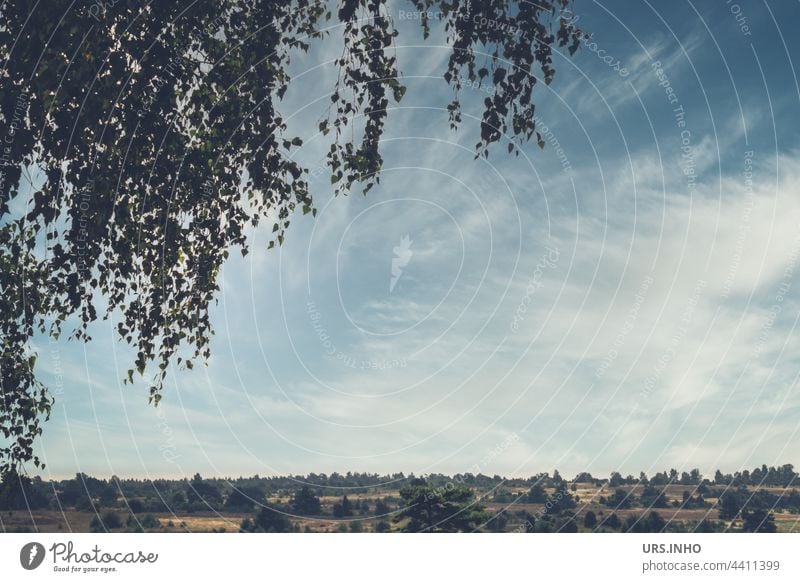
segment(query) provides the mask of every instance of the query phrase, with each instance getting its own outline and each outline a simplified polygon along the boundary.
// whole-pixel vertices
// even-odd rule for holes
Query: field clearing
[[[0,531],[11,532],[21,529],[46,533],[88,532],[94,514],[86,512],[67,511],[63,512],[51,511],[37,511],[30,513],[22,511],[3,512],[0,518]],[[174,515],[167,513],[153,514],[160,524],[160,528],[152,528],[145,531],[154,531],[182,533],[225,532],[236,533],[245,515],[208,513],[180,514]],[[691,509],[659,508],[658,512],[666,521],[691,522],[706,518],[717,519],[717,510]],[[339,520],[320,518],[292,518],[292,522],[298,525],[301,532],[308,526],[313,532],[335,532],[342,523],[350,524],[350,519]],[[775,513],[774,518],[779,532],[800,532],[800,515],[785,513]],[[513,504],[514,510],[523,510],[535,515],[545,507],[541,504],[524,504]],[[589,510],[606,515],[612,513],[611,509],[603,506],[587,506],[577,512],[580,518]],[[642,515],[642,509],[622,509],[614,511],[620,519]],[[506,508],[508,504],[487,503],[486,508],[493,512]],[[362,519],[365,529],[369,530],[377,519]],[[393,530],[398,528],[397,524],[392,524]]]
[[[586,514],[592,511],[599,524],[613,513],[621,521],[643,518],[653,510],[666,522],[691,530],[697,522],[705,521],[719,522],[719,510],[715,507],[717,499],[710,495],[704,499],[708,507],[679,507],[686,491],[690,496],[697,493],[696,486],[673,484],[664,489],[667,507],[643,507],[639,505],[617,509],[606,502],[617,491],[623,491],[633,499],[640,497],[645,488],[638,485],[621,485],[615,488],[607,484],[589,483],[575,483],[568,488],[577,501],[571,510],[580,531],[592,531],[582,525]],[[288,516],[294,531],[332,532],[349,530],[356,521],[365,532],[374,531],[379,522],[390,531],[400,531],[405,524],[392,521],[401,493],[395,489],[384,489],[377,492],[354,492],[348,495],[354,514],[350,517],[334,518],[334,505],[340,502],[341,496],[326,494],[319,497],[323,513],[318,517]],[[238,532],[243,519],[254,517],[255,513],[232,509],[220,512],[205,510],[166,512],[140,512],[133,518],[123,503],[115,507],[103,506],[97,510],[100,515],[112,512],[118,515],[122,523],[115,531],[136,531],[146,518],[149,527],[142,527],[143,531],[184,533],[197,532]],[[31,512],[20,510],[0,512],[0,532],[26,532],[63,533],[91,531],[91,523],[98,514],[92,511],[36,509]],[[506,531],[516,531],[528,519],[539,519],[551,510],[546,504],[524,502],[526,489],[499,486],[487,488],[472,488],[479,502],[491,514],[504,513],[511,521]],[[773,509],[774,522],[779,532],[800,532],[800,514]],[[289,495],[283,493],[269,495],[264,501],[274,506],[286,506],[292,501]],[[390,502],[390,514],[375,516],[375,508],[381,499]],[[788,491],[779,487],[763,487],[764,491],[784,497]],[[548,486],[546,494],[557,497],[559,490]],[[740,519],[731,526],[738,530],[743,526]]]

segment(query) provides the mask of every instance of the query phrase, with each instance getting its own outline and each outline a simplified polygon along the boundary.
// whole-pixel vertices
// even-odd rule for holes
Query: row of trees
[[[100,479],[81,473],[69,480],[45,481],[38,477],[31,478],[13,471],[7,471],[0,478],[0,509],[25,509],[73,507],[89,511],[96,507],[128,506],[133,512],[194,511],[247,511],[271,498],[298,498],[298,506],[291,509],[298,516],[320,513],[311,498],[335,495],[343,489],[350,494],[391,492],[419,481],[413,474],[406,476],[401,473],[390,475],[362,473],[275,477],[252,476],[227,479],[206,479],[197,473],[192,479],[172,480]],[[725,475],[718,471],[713,481],[703,478],[697,469],[679,474],[675,469],[649,477],[643,474],[637,479],[614,473],[607,479],[598,479],[584,472],[568,483],[556,470],[552,475],[544,473],[525,479],[464,473],[450,477],[439,474],[426,475],[423,482],[435,489],[445,489],[455,484],[474,490],[491,491],[495,502],[504,503],[520,502],[545,503],[549,499],[546,490],[570,489],[573,493],[582,482],[616,488],[611,495],[599,498],[598,502],[613,507],[625,508],[632,507],[659,508],[670,507],[699,508],[708,506],[707,497],[717,498],[724,492],[751,486],[759,490],[753,499],[767,500],[762,505],[785,509],[800,508],[800,494],[791,487],[800,484],[792,465],[766,467]],[[685,485],[693,487],[681,500],[667,501],[664,488],[669,485]],[[370,510],[359,507],[349,507],[343,499],[340,507],[334,506],[331,511],[336,518]],[[767,486],[785,488],[784,492],[766,491]],[[527,489],[527,493],[517,493],[521,489]]]
[[[708,492],[718,497],[718,521],[709,516],[714,506],[700,494],[694,495],[684,489],[682,500],[671,503],[679,508],[707,508],[706,518],[698,523],[667,522],[655,509],[668,506],[663,490],[648,484],[638,497],[619,487],[613,495],[595,500],[588,512],[579,507],[580,500],[563,481],[560,488],[546,488],[538,483],[498,511],[488,511],[474,489],[451,480],[443,485],[437,485],[423,478],[413,478],[399,490],[399,497],[365,500],[342,496],[332,503],[324,503],[317,489],[304,484],[288,497],[264,502],[258,491],[233,490],[223,497],[213,483],[197,475],[191,481],[179,481],[190,495],[183,495],[182,503],[207,503],[212,496],[223,507],[247,513],[239,528],[243,532],[297,532],[303,523],[308,532],[316,519],[330,523],[331,517],[339,520],[337,531],[387,531],[426,532],[519,531],[533,533],[591,531],[647,532],[670,531],[720,531],[727,528],[756,532],[776,531],[772,510],[790,505],[793,511],[800,511],[800,494],[795,490],[778,493],[762,489],[716,487]],[[79,499],[76,508],[94,512],[90,531],[141,531],[167,527],[151,513],[158,510],[135,498],[125,500],[114,509],[100,510],[104,504],[112,505],[117,501],[111,494],[113,486],[107,482],[80,475],[73,483],[80,482],[84,490],[96,496],[84,507]],[[47,497],[42,491],[43,481],[15,475],[17,488],[12,487],[7,473],[0,488],[0,503],[3,509],[21,509],[48,502]],[[519,503],[534,504],[540,508],[534,514],[527,509],[516,509]],[[61,493],[67,497],[75,493],[74,487],[65,487]],[[646,508],[639,513],[630,511],[637,504]],[[623,518],[618,515],[619,510],[626,510]],[[299,518],[315,518],[304,521]]]
[[[565,487],[549,492],[538,483],[521,500],[542,505],[542,509],[534,515],[525,510],[513,511],[513,503],[507,508],[494,513],[487,511],[470,487],[451,482],[445,486],[437,486],[422,478],[413,480],[400,490],[401,503],[392,518],[399,531],[424,532],[524,531],[529,533],[578,532],[580,523],[585,530],[646,533],[668,531],[690,531],[711,532],[741,525],[741,530],[749,532],[775,532],[776,528],[770,509],[780,500],[768,492],[729,491],[721,495],[719,516],[722,521],[715,521],[708,517],[696,523],[667,522],[657,511],[650,510],[637,514],[628,514],[623,520],[614,511],[629,506],[619,502],[624,490],[616,490],[620,495],[602,501],[615,510],[608,513],[587,511],[581,517],[576,511],[579,499]],[[243,520],[241,531],[248,532],[258,531],[275,532],[291,531],[292,524],[281,507],[264,507],[254,517]],[[317,515],[320,510],[319,500],[307,487],[303,487],[286,509],[301,515]],[[713,507],[700,496],[693,496],[686,491],[677,506],[685,508]],[[334,507],[334,517],[344,518],[352,516],[352,503],[345,495]],[[363,531],[363,522],[356,520],[347,525],[341,524],[339,531]],[[387,531],[391,528],[385,519],[376,524],[375,531]],[[656,499],[664,499],[664,504],[658,501],[649,507],[667,507],[662,490]],[[800,501],[800,495],[792,491],[796,501]]]
[[[591,483],[597,485],[607,483],[613,487],[625,485],[652,485],[656,486],[672,484],[689,485],[700,485],[704,483],[708,485],[757,485],[781,487],[788,487],[798,482],[798,475],[792,464],[785,464],[778,467],[763,465],[752,470],[737,471],[733,473],[724,473],[717,469],[713,479],[704,478],[699,469],[695,468],[688,471],[679,471],[673,468],[668,471],[658,472],[650,477],[642,471],[637,478],[631,475],[623,477],[620,472],[612,472],[609,478],[598,478],[587,472],[578,473],[572,482],[577,483]]]

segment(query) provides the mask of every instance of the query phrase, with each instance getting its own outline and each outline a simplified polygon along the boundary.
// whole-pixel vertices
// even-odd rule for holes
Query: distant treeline
[[[294,531],[299,525],[288,518],[312,517],[348,521],[339,527],[348,531],[430,531],[638,531],[680,531],[681,527],[694,531],[719,531],[739,522],[745,531],[774,531],[773,512],[800,513],[800,481],[792,465],[761,467],[728,475],[717,471],[712,479],[705,478],[698,469],[679,473],[677,469],[636,477],[615,472],[603,479],[584,472],[567,481],[556,471],[520,479],[465,473],[455,475],[429,474],[419,477],[409,474],[338,473],[272,477],[203,478],[199,473],[188,479],[99,479],[79,472],[73,479],[48,481],[9,471],[0,480],[0,510],[72,510],[96,514],[91,528],[97,532],[122,527],[122,517],[135,529],[161,527],[153,514],[229,513],[244,516],[240,531]],[[695,524],[666,523],[655,510],[662,509],[705,509],[707,517]],[[543,508],[530,514],[532,505]],[[626,521],[619,520],[617,513],[626,516]],[[714,509],[717,520],[708,517]]]
[[[293,496],[303,485],[313,490],[316,495],[325,496],[366,493],[378,494],[382,491],[396,491],[416,479],[414,474],[397,473],[388,475],[355,472],[261,477],[204,478],[197,473],[192,479],[125,479],[114,476],[107,480],[79,473],[72,479],[48,481],[10,471],[3,475],[0,484],[0,510],[51,507],[55,509],[70,507],[91,510],[96,504],[105,505],[114,503],[118,500],[147,500],[147,511],[241,509],[272,496]],[[526,478],[512,478],[466,473],[449,476],[442,474],[427,474],[423,477],[432,488],[440,488],[455,483],[474,489],[500,491],[511,488],[558,487],[565,483],[591,483],[598,486],[605,484],[615,488],[628,485],[641,485],[653,487],[676,485],[743,487],[786,487],[800,486],[800,480],[791,463],[779,467],[765,466],[728,475],[717,470],[712,480],[705,478],[698,469],[680,473],[674,469],[657,473],[650,477],[643,473],[636,477],[615,472],[606,478],[599,478],[585,472],[577,474],[572,480],[565,480],[556,469],[553,474],[542,473]]]

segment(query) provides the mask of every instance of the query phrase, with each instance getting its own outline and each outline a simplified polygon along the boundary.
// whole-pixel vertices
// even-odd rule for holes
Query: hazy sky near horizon
[[[557,55],[555,82],[537,86],[536,114],[546,147],[528,144],[518,157],[506,154],[506,141],[496,145],[487,160],[473,160],[478,121],[486,88],[463,89],[464,123],[458,132],[449,131],[446,106],[453,95],[442,78],[449,52],[435,18],[432,37],[423,41],[409,3],[394,3],[389,13],[401,31],[396,49],[408,92],[389,117],[382,150],[385,165],[380,184],[366,196],[334,197],[326,170],[314,172],[312,186],[319,212],[316,218],[296,216],[283,248],[264,251],[267,232],[253,232],[252,252],[244,259],[235,252],[223,271],[209,366],[171,370],[159,409],[148,406],[146,386],[121,384],[134,356],[113,336],[114,318],[95,325],[92,344],[37,342],[42,379],[58,396],[39,446],[47,465],[42,477],[75,474],[172,477],[356,471],[528,475],[542,471],[650,473],[670,468],[732,471],[763,464],[800,463],[799,335],[800,253],[800,92],[794,64],[800,61],[800,42],[790,27],[800,15],[797,2],[603,2],[578,0],[579,23],[595,36],[573,58]],[[283,113],[305,143],[297,158],[319,169],[329,142],[315,131],[335,81],[336,27],[329,40],[293,60],[293,83],[284,100]]]

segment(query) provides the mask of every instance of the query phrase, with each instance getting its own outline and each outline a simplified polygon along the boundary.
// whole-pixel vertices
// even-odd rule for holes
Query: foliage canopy
[[[170,362],[188,368],[208,358],[212,327],[208,311],[218,292],[217,275],[233,248],[249,253],[248,228],[272,224],[272,245],[281,243],[295,209],[315,213],[305,168],[292,158],[304,139],[290,134],[280,106],[291,80],[287,69],[292,56],[326,35],[341,35],[343,49],[328,112],[317,128],[332,141],[326,162],[337,190],[369,189],[378,182],[382,161],[379,144],[392,103],[399,102],[406,91],[392,46],[398,33],[386,0],[343,0],[337,6],[318,0],[180,0],[173,2],[21,0],[0,5],[0,133],[2,137],[0,176],[0,371],[2,388],[0,465],[9,468],[35,458],[33,444],[54,401],[35,374],[36,356],[29,343],[36,333],[88,341],[90,323],[113,314],[119,338],[136,349],[126,382],[147,373],[151,401],[157,404]],[[533,97],[537,79],[549,84],[554,78],[553,55],[561,46],[573,54],[582,38],[567,0],[506,1],[409,0],[410,7],[420,12],[425,37],[431,30],[428,13],[440,16],[451,50],[444,77],[455,93],[447,108],[453,129],[461,123],[459,91],[466,80],[486,82],[492,89],[484,104],[476,155],[488,155],[489,146],[506,138],[509,152],[531,138],[544,145],[534,126]]]

